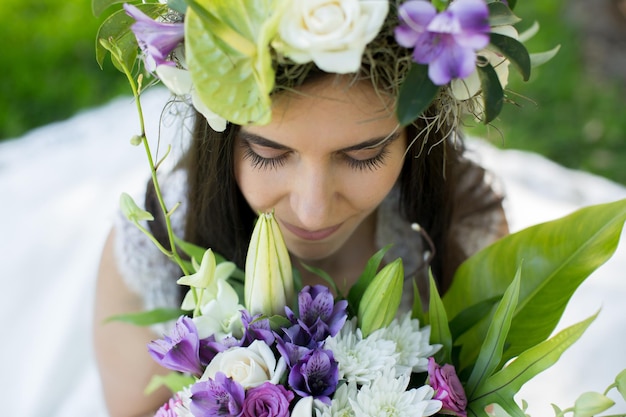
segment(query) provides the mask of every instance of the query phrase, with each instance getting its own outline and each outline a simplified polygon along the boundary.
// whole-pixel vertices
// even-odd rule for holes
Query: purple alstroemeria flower
[[[467,398],[463,387],[456,373],[454,365],[446,364],[441,366],[435,362],[434,358],[430,356],[428,366],[428,383],[435,391],[433,399],[442,401],[442,410],[446,410],[446,414],[454,415],[460,417],[467,417]]]
[[[288,382],[292,389],[299,395],[303,397],[311,396],[327,404],[330,404],[330,396],[335,392],[338,382],[339,377],[338,364],[335,360],[332,351],[323,349],[314,349],[291,368],[288,378]]]
[[[276,338],[276,347],[281,356],[285,359],[287,366],[290,368],[298,362],[302,358],[310,353],[312,349],[317,348],[317,344],[311,345],[303,345],[279,338]],[[306,333],[298,331],[299,326],[296,325],[291,328],[286,330],[287,333],[290,330],[294,330],[300,335],[306,335]]]
[[[413,48],[413,58],[415,62],[422,64],[429,64],[428,75],[435,85],[444,85],[456,78],[464,78],[468,76],[475,70],[476,62],[476,52],[489,44],[489,36],[490,28],[488,7],[484,0],[454,0],[447,9],[439,13],[430,2],[423,0],[411,0],[402,4],[399,10],[400,25],[395,29],[395,37],[397,42],[404,47]]]
[[[199,376],[203,373],[199,353],[199,349],[200,343],[196,327],[191,318],[185,316],[181,316],[176,323],[171,336],[166,336],[162,339],[153,341],[148,344],[148,350],[150,354],[160,365],[172,370],[190,373]]]
[[[346,307],[347,309],[347,300],[341,300],[335,303],[333,295],[327,287],[322,285],[317,285],[313,286],[305,286],[300,292],[298,296],[299,318],[296,318],[293,312],[287,306],[285,309],[287,316],[292,323],[297,324],[316,342],[321,342],[329,336],[335,336],[343,326],[347,318]]]
[[[289,405],[295,396],[294,393],[286,389],[281,385],[275,385],[269,382],[262,383],[262,385],[249,389],[244,400],[242,417],[290,417]]]
[[[233,337],[228,337],[224,338],[221,342],[216,341],[214,335],[212,335],[199,341],[199,354],[202,366],[205,366],[209,364],[217,354],[226,350],[232,347],[240,346],[240,341]]]
[[[191,397],[190,410],[194,416],[201,417],[240,416],[242,414],[245,395],[245,391],[242,385],[227,376],[222,372],[218,372],[213,379],[198,382],[191,386]]]
[[[241,346],[244,347],[248,346],[255,340],[262,340],[269,346],[273,345],[275,340],[275,336],[270,326],[269,319],[265,318],[261,318],[262,314],[257,314],[253,316],[246,310],[241,310],[242,315],[241,319],[244,327],[244,334],[241,341]]]
[[[136,21],[131,27],[139,45],[145,55],[144,60],[147,70],[153,73],[158,65],[167,65],[174,66],[175,63],[166,59],[169,55],[184,39],[184,23],[168,23],[155,21],[133,5],[125,3],[123,6],[126,13]]]

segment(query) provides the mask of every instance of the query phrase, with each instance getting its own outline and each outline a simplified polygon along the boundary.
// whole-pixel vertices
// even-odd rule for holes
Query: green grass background
[[[534,18],[542,24],[541,30],[527,45],[531,51],[544,51],[561,43],[561,51],[550,63],[536,69],[530,81],[525,84],[515,72],[510,77],[509,89],[529,98],[516,98],[517,105],[506,105],[500,117],[489,127],[471,127],[468,132],[487,138],[499,147],[524,149],[544,155],[568,167],[589,171],[626,184],[626,148],[625,85],[617,80],[595,80],[586,72],[581,48],[583,33],[562,17],[567,6],[566,0],[519,0],[516,11],[528,25]],[[94,53],[95,34],[102,19],[92,16],[90,0],[1,0],[0,12],[5,19],[0,27],[0,37],[8,47],[0,57],[2,73],[0,84],[0,139],[18,137],[33,128],[70,117],[80,110],[100,105],[119,95],[130,93],[124,76],[113,68],[108,59],[103,71],[96,63]]]

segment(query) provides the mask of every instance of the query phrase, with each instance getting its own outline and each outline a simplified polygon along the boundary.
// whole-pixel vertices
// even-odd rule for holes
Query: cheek
[[[261,170],[252,168],[248,162],[237,157],[236,154],[235,167],[235,178],[238,186],[248,204],[255,212],[266,211],[270,208],[274,207],[280,196],[277,185],[279,182],[278,173],[274,170]]]

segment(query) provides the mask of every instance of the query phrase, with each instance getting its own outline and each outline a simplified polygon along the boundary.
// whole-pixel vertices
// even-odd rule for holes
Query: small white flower
[[[355,72],[360,68],[362,56],[366,45],[375,38],[381,28],[389,9],[389,1],[371,0],[292,0],[289,7],[285,12],[279,26],[279,39],[273,46],[297,63],[304,63],[312,61],[322,70],[340,74]]]
[[[331,401],[331,405],[328,405],[318,400],[315,401],[316,417],[354,417],[355,415],[352,406],[352,404],[356,399],[358,388],[355,382],[341,384],[337,389]]]
[[[217,341],[221,341],[228,336],[241,337],[243,334],[243,325],[241,319],[241,311],[245,308],[238,301],[238,296],[236,292],[228,282],[224,278],[217,281],[217,293],[215,297],[201,306],[201,315],[192,319],[196,325],[200,339],[214,335]]]
[[[395,378],[393,370],[384,373],[370,385],[361,388],[352,404],[356,417],[392,416],[397,417],[414,417],[431,416],[440,410],[442,405],[441,401],[433,400],[434,391],[431,386],[425,385],[416,389],[407,390],[410,377],[407,373]]]
[[[190,95],[192,103],[196,110],[202,114],[206,119],[211,128],[217,132],[221,132],[225,130],[227,123],[225,119],[219,116],[208,108],[202,101],[197,94],[192,81],[191,76],[188,70],[166,65],[160,65],[156,67],[156,73],[158,77],[169,90],[175,95],[183,97]]]
[[[395,345],[393,341],[383,339],[381,331],[377,331],[364,339],[360,330],[356,328],[354,319],[345,324],[337,336],[326,339],[325,348],[331,350],[338,364],[339,376],[347,381],[352,381],[363,384],[368,383],[374,379],[385,369],[394,367],[398,356]]]
[[[190,410],[191,398],[191,392],[190,387],[186,387],[177,393],[181,403],[177,403],[174,410],[178,417],[194,417]]]
[[[419,324],[419,320],[410,318],[410,311],[398,319],[394,319],[387,328],[381,329],[383,338],[395,342],[396,350],[399,354],[396,365],[396,374],[402,374],[408,372],[423,372],[427,371],[428,365],[428,358],[436,353],[442,346],[438,344],[432,345],[429,344],[430,334],[430,327],[426,326],[420,329]]]
[[[221,372],[239,383],[245,388],[255,387],[268,380],[276,385],[287,368],[283,357],[277,362],[273,352],[267,344],[260,340],[255,340],[249,347],[235,347],[219,353],[214,358],[209,364],[200,380],[207,380],[210,378],[214,378],[217,372]]]
[[[462,101],[467,100],[475,96],[480,91],[481,87],[479,76],[477,71],[473,71],[469,76],[463,79],[456,79],[452,80],[450,85],[452,93],[455,99]],[[503,89],[508,85],[509,67],[510,62],[505,57],[494,51],[488,45],[486,48],[477,52],[477,55],[482,57],[487,60],[494,68]],[[515,28],[509,25],[492,27],[492,32],[510,37],[514,39],[518,39],[518,34]]]

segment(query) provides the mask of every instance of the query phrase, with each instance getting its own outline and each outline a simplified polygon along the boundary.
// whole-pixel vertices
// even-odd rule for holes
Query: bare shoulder
[[[107,318],[119,314],[141,311],[144,307],[141,298],[127,287],[117,267],[114,248],[114,230],[108,236],[101,256],[96,287],[93,330],[93,342],[106,402],[111,416],[136,416],[155,411],[169,396],[168,390],[163,390],[149,396],[144,395],[144,390],[153,375],[165,372],[148,354],[147,345],[150,341],[158,337],[150,329],[119,322],[107,322]]]

